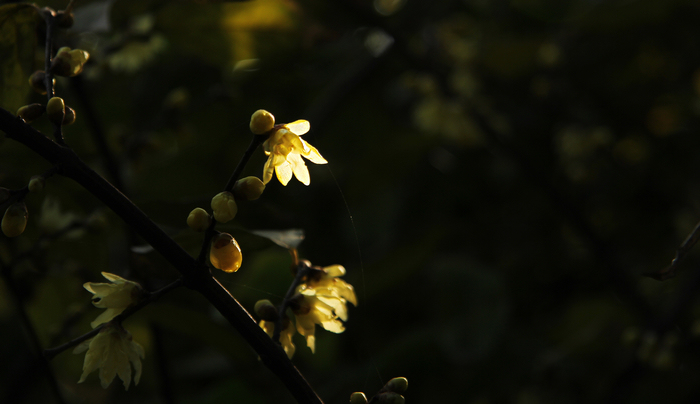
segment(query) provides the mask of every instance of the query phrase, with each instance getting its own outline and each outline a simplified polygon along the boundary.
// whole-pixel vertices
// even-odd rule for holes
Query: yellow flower
[[[292,337],[295,332],[294,327],[290,320],[285,318],[283,322],[284,328],[280,334],[280,342],[287,356],[291,359],[295,352],[295,346],[292,341]],[[259,326],[272,338],[274,332],[275,326],[275,322],[273,321],[260,320]]]
[[[119,325],[110,323],[103,327],[95,337],[78,345],[72,353],[78,354],[87,351],[84,361],[83,372],[78,383],[82,383],[91,372],[98,369],[102,387],[107,388],[118,374],[127,391],[131,381],[131,364],[135,370],[134,379],[134,384],[138,385],[142,371],[141,360],[144,356],[144,350],[141,345],[133,341],[131,335]]]
[[[107,272],[102,272],[102,275],[112,283],[94,283],[88,282],[83,285],[85,289],[94,294],[92,301],[95,307],[108,309],[91,323],[92,329],[103,323],[110,321],[115,317],[123,312],[126,308],[135,303],[140,299],[142,292],[141,286],[137,283]]]
[[[305,120],[298,120],[288,124],[280,125],[277,129],[263,144],[264,153],[269,156],[264,168],[263,181],[266,185],[272,178],[273,171],[281,183],[286,186],[293,174],[302,184],[309,185],[310,179],[308,170],[302,158],[303,157],[316,164],[326,164],[327,162],[314,147],[299,137],[308,132],[310,128],[309,122]]]
[[[347,308],[348,301],[357,307],[357,299],[352,286],[338,277],[344,275],[346,271],[340,264],[323,268],[319,276],[311,276],[310,279],[298,286],[296,293],[302,297],[297,308],[293,309],[296,319],[297,331],[306,338],[308,347],[314,352],[315,348],[315,324],[319,325],[328,331],[341,334],[344,330],[343,324],[340,320],[346,321],[348,317]]]

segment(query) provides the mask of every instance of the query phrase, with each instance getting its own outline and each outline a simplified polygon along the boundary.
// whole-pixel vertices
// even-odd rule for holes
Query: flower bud
[[[198,207],[192,210],[189,215],[187,219],[187,225],[192,229],[199,232],[205,231],[211,223],[211,219],[208,213],[203,209]]]
[[[390,391],[401,394],[407,390],[408,384],[407,378],[403,377],[395,377],[385,384],[385,388]]]
[[[41,176],[33,176],[30,180],[28,186],[29,191],[33,193],[38,193],[42,191],[44,187],[45,179]]]
[[[39,94],[44,95],[47,93],[45,83],[45,78],[46,76],[44,71],[40,70],[34,72],[29,79],[29,83],[33,90]],[[55,79],[53,79],[54,85],[55,83]]]
[[[8,237],[16,237],[24,232],[27,222],[28,212],[24,202],[18,202],[8,207],[5,213],[1,224],[2,232]]]
[[[376,398],[377,398],[376,403],[379,404],[405,404],[405,398],[401,395],[397,393],[393,392],[385,392],[377,395]]]
[[[48,101],[46,109],[49,119],[53,123],[57,125],[61,125],[63,121],[65,114],[65,104],[62,98],[58,97],[53,97]]]
[[[17,112],[17,116],[24,120],[27,123],[29,123],[41,116],[44,113],[45,109],[43,105],[36,103],[20,107]]]
[[[255,313],[263,320],[273,322],[277,320],[279,316],[278,309],[268,300],[267,299],[256,302],[254,309]]]
[[[50,71],[55,74],[61,76],[73,77],[82,72],[83,68],[89,57],[89,53],[80,49],[69,50],[71,49],[67,47],[61,47],[58,51],[51,64]]]
[[[254,176],[250,176],[241,179],[236,182],[232,190],[235,199],[240,200],[255,200],[259,198],[263,192],[265,188],[265,184],[258,178]]]
[[[265,110],[260,109],[260,110],[255,111],[251,117],[250,125],[251,133],[258,135],[265,134],[273,128],[275,122],[275,118],[272,114]]]
[[[66,29],[72,27],[74,22],[74,15],[71,11],[67,12],[62,10],[56,13],[56,24],[58,28]]]
[[[242,263],[242,255],[240,247],[234,238],[229,233],[223,233],[216,236],[212,239],[210,251],[210,263],[216,268],[229,273],[236,272],[240,267]]]
[[[215,219],[221,223],[225,223],[233,219],[237,212],[237,205],[233,195],[229,192],[221,192],[212,198],[211,205]]]
[[[75,122],[76,116],[74,109],[68,106],[65,106],[65,115],[63,120],[62,123],[63,126],[67,126],[72,124]]]
[[[367,404],[368,402],[366,397],[364,393],[362,392],[353,392],[350,398],[350,404]]]

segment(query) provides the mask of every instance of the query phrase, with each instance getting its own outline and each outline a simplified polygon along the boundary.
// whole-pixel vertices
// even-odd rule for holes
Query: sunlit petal
[[[306,133],[310,130],[310,124],[308,121],[304,120],[298,120],[291,123],[286,124],[285,126],[292,132],[299,136],[300,136]]]

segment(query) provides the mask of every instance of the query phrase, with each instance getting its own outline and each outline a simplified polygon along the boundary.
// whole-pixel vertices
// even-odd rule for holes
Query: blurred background
[[[77,113],[77,122],[65,130],[66,141],[88,163],[116,185],[193,255],[198,252],[201,236],[185,227],[186,215],[222,189],[250,140],[248,122],[255,109],[266,108],[282,123],[307,118],[312,129],[305,137],[330,163],[310,165],[311,185],[270,183],[259,201],[240,203],[237,219],[219,228],[236,236],[244,252],[243,267],[236,273],[215,275],[249,311],[260,298],[280,302],[291,280],[289,252],[250,231],[304,229],[300,255],[318,265],[343,264],[359,298],[342,335],[318,329],[315,355],[297,334],[294,362],[327,403],[344,403],[355,390],[371,396],[393,376],[409,378],[408,403],[686,403],[700,400],[700,306],[695,295],[700,285],[700,256],[692,250],[672,278],[661,282],[643,274],[663,271],[700,218],[700,24],[700,4],[690,0],[411,0],[78,1],[73,28],[60,34],[56,44],[89,50],[91,58],[82,75],[57,81],[57,92]],[[93,307],[82,282],[99,282],[104,270],[137,280],[153,291],[178,275],[95,199],[67,178],[50,177],[42,194],[27,197],[30,221],[26,233],[17,239],[0,238],[0,258],[9,269],[0,287],[0,402],[16,403],[57,402],[37,364],[20,321],[18,303],[25,309],[45,349],[84,334],[101,310]],[[294,400],[233,329],[199,295],[181,287],[123,323],[146,351],[142,381],[125,392],[119,380],[103,390],[95,373],[78,385],[84,356],[64,352],[50,362],[66,403],[290,403]],[[23,84],[34,70],[43,69],[43,26],[28,19],[0,19],[2,87],[0,105],[11,112],[30,102],[46,102]],[[0,186],[15,190],[50,165],[16,142],[5,139],[0,146]],[[94,226],[55,237],[56,232],[73,221],[90,218]],[[261,176],[265,157],[259,149],[243,174]],[[68,1],[38,1],[40,5],[63,9]],[[32,125],[48,135],[50,126],[42,119]]]

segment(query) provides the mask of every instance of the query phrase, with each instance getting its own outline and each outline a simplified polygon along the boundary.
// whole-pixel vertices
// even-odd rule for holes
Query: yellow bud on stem
[[[47,92],[45,84],[45,78],[46,76],[44,71],[40,70],[34,72],[29,79],[29,83],[33,90],[39,94],[43,95]],[[55,85],[55,78],[54,83]]]
[[[267,299],[256,302],[254,309],[255,313],[263,320],[268,321],[275,321],[278,319],[279,315],[277,308],[268,300]]]
[[[366,397],[364,393],[362,392],[353,392],[350,398],[350,404],[367,404],[368,402]]]
[[[210,250],[210,263],[216,268],[229,273],[236,272],[240,267],[242,263],[242,255],[240,247],[234,238],[229,233],[222,233],[212,238]]]
[[[208,213],[203,209],[198,207],[192,210],[188,216],[187,221],[188,226],[192,229],[196,231],[201,232],[207,229],[211,223],[211,219]]]
[[[48,101],[46,109],[47,114],[51,122],[57,125],[61,125],[63,121],[65,114],[65,104],[62,98],[58,97],[53,97]]]
[[[3,217],[1,225],[2,232],[8,237],[16,237],[23,233],[26,227],[28,215],[28,211],[24,202],[18,202],[8,207]]]
[[[263,192],[265,188],[265,184],[258,178],[254,176],[250,176],[241,179],[236,182],[232,190],[233,196],[238,200],[255,200],[259,198]]]
[[[36,103],[20,107],[17,112],[17,116],[19,117],[27,123],[29,123],[41,116],[44,113],[45,109],[43,105]]]
[[[408,383],[407,378],[403,377],[397,377],[392,379],[386,383],[385,388],[390,391],[401,394],[405,392],[408,387]]]
[[[250,126],[251,131],[253,134],[260,135],[264,134],[271,130],[274,126],[275,120],[274,116],[272,114],[265,110],[260,109],[260,110],[255,111],[251,117]]]
[[[62,123],[63,126],[67,126],[72,124],[74,123],[76,119],[76,115],[74,109],[68,106],[65,106],[65,114]]]
[[[33,176],[30,180],[28,186],[29,191],[33,193],[39,193],[43,190],[44,186],[45,180],[42,176]]]
[[[221,223],[225,223],[233,219],[237,213],[237,205],[233,194],[229,192],[221,192],[211,199],[211,207],[213,210],[214,218]]]

